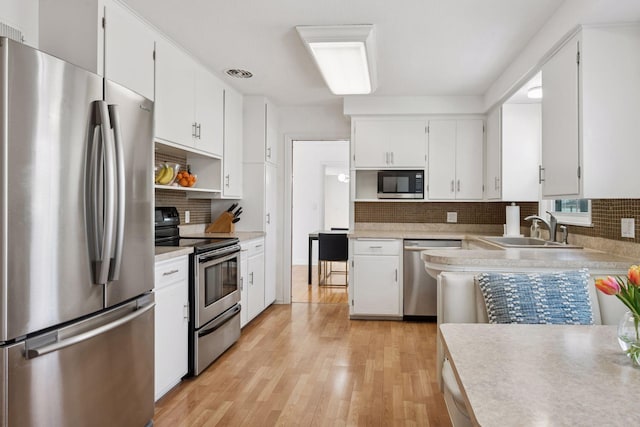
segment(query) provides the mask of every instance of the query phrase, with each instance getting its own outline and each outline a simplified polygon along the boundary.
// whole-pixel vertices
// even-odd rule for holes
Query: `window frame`
[[[559,212],[555,211],[555,200],[562,200],[560,199],[553,199],[549,200],[541,200],[539,204],[540,208],[540,216],[544,216],[547,211],[552,213],[559,223],[569,225],[585,227],[593,227],[592,216],[592,203],[590,199],[588,201],[588,212],[580,213],[573,213]]]

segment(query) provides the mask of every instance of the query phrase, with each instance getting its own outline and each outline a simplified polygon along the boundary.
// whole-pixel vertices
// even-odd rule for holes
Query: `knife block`
[[[205,232],[210,232],[233,233],[235,230],[235,224],[231,223],[234,218],[233,214],[225,211],[211,224],[206,228]]]

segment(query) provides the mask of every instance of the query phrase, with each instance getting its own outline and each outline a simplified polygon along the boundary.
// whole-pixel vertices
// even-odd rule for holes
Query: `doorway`
[[[346,268],[346,263],[333,263],[333,273],[328,276],[323,286],[318,285],[318,240],[312,240],[311,257],[309,255],[309,235],[334,228],[348,228],[349,220],[349,142],[342,140],[325,141],[321,140],[292,140],[291,229],[291,303],[333,303],[346,304],[348,298]],[[310,270],[311,284],[308,283]]]

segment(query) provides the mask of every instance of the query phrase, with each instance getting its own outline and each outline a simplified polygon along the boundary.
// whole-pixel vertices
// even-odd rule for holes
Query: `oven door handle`
[[[214,332],[222,326],[229,320],[238,314],[241,310],[241,304],[236,304],[236,305],[223,314],[218,318],[213,320],[210,324],[210,326],[198,332],[198,337],[203,337],[210,334]]]
[[[233,258],[239,256],[240,251],[234,249],[231,253],[227,252],[223,253],[224,254],[219,253],[213,254],[203,254],[198,256],[197,259],[198,263],[203,264],[201,263],[206,263],[214,260],[216,264],[221,263],[225,261]]]

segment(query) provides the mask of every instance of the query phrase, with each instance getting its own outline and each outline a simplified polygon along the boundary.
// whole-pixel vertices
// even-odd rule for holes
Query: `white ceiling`
[[[295,30],[295,25],[374,24],[376,28],[378,71],[378,90],[373,94],[382,96],[425,95],[482,95],[563,2],[563,0],[249,0],[184,0],[180,1],[122,0],[146,19],[187,49],[203,63],[244,94],[265,94],[279,105],[315,105],[341,102],[342,98],[331,94]],[[222,74],[228,68],[241,68],[253,72],[254,78],[247,80],[237,80]]]

